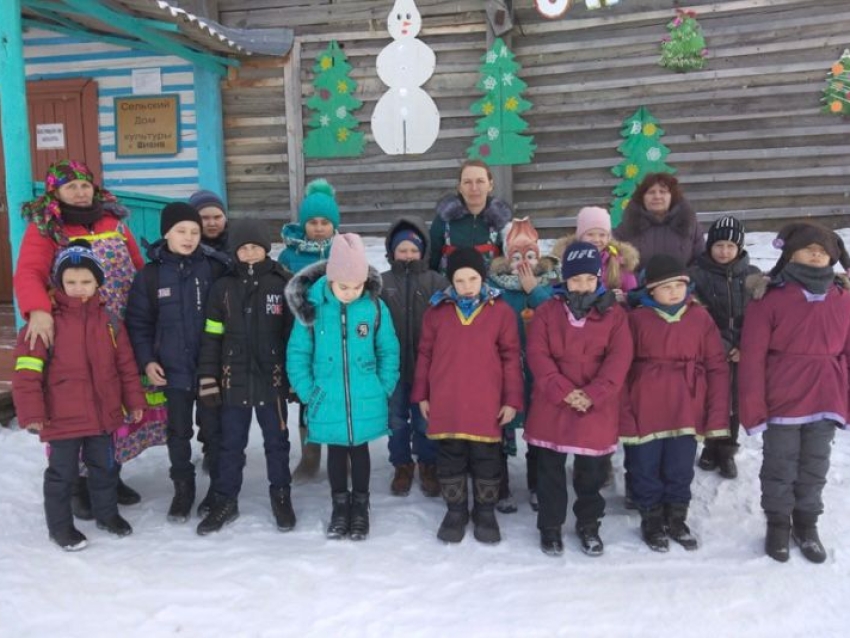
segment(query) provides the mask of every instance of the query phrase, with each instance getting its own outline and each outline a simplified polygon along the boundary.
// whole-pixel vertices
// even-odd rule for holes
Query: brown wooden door
[[[6,194],[5,168],[2,141],[2,135],[0,135],[0,303],[8,303],[12,301],[12,283],[11,250],[9,222],[9,212]]]

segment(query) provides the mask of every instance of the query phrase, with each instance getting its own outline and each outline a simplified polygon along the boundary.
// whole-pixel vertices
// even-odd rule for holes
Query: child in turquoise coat
[[[340,215],[334,188],[325,179],[316,179],[308,184],[299,211],[298,221],[284,225],[281,230],[284,247],[278,257],[278,262],[293,274],[328,257],[332,241],[337,232],[340,220]],[[307,425],[303,405],[299,405],[299,431],[301,439],[302,458],[293,473],[293,482],[298,483],[316,477],[321,461],[321,447],[307,442]]]
[[[305,405],[309,426],[309,443],[328,444],[328,471],[333,507],[326,537],[336,539],[349,535],[352,540],[364,540],[369,533],[369,488],[370,470],[369,441],[388,435],[388,401],[399,379],[399,345],[388,308],[380,298],[381,278],[377,271],[368,265],[362,240],[354,233],[334,237],[328,262],[314,265],[298,273],[287,286],[285,297],[297,321],[288,343],[286,364],[291,386]],[[348,488],[348,466],[350,462],[352,492]]]

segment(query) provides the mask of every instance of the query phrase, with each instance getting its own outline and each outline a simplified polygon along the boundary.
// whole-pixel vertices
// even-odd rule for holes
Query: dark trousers
[[[286,420],[286,403],[282,404],[283,415],[279,415],[277,406],[273,404],[251,407],[226,405],[221,408],[221,443],[219,459],[218,479],[214,484],[215,491],[228,497],[236,498],[241,490],[246,449],[248,442],[252,415],[255,411],[263,436],[268,480],[271,487],[280,488],[289,486],[291,482],[289,463],[290,444],[287,429],[281,429],[281,417]]]
[[[196,405],[195,419],[199,429],[197,440],[203,444],[203,452],[209,459],[210,476],[215,480],[218,470],[218,462],[221,434],[221,426],[220,407],[214,407],[204,406],[198,401]]]
[[[368,493],[371,469],[371,461],[367,442],[357,446],[328,445],[327,466],[329,481],[332,493],[348,492],[348,468],[350,459],[352,486],[353,492]]]
[[[170,465],[170,478],[174,481],[182,481],[193,480],[195,476],[195,468],[191,461],[192,453],[191,443],[194,431],[193,408],[196,396],[194,392],[176,389],[166,389],[164,393],[167,401],[167,443]]]
[[[830,463],[831,448],[836,426],[835,421],[822,420],[814,423],[799,425],[785,425],[769,424],[763,435],[763,462],[760,474],[762,492],[761,503],[765,513],[786,516],[795,511],[817,516],[823,512],[822,493]]]
[[[51,441],[47,468],[44,473],[44,505],[48,529],[51,534],[69,529],[73,524],[71,501],[72,484],[78,480],[80,455],[88,470],[88,485],[94,517],[101,521],[106,521],[118,514],[117,497],[118,473],[119,467],[114,458],[114,449],[111,435],[98,435],[69,439]]]
[[[437,477],[446,478],[470,474],[474,479],[493,480],[500,480],[502,471],[501,442],[490,443],[470,441],[461,439],[441,439],[438,443],[437,466]]]
[[[390,455],[390,462],[395,466],[412,463],[415,454],[418,461],[424,464],[431,465],[436,462],[437,446],[435,442],[426,437],[427,422],[422,416],[418,405],[410,403],[411,384],[400,380],[389,400],[389,414],[390,436],[388,442],[388,448]]]
[[[647,510],[656,505],[663,504],[688,504],[692,498],[690,488],[694,475],[694,464],[697,446],[695,436],[685,435],[659,439],[636,445],[625,445],[625,461],[633,500],[640,510]]]
[[[538,529],[561,527],[566,520],[568,500],[566,463],[568,455],[548,448],[529,446],[536,450],[538,475],[537,480],[538,501],[539,505],[537,523]],[[576,500],[573,506],[577,526],[595,523],[604,516],[605,500],[600,492],[607,477],[607,470],[611,455],[599,456],[574,455],[573,478],[573,487],[576,494]]]
[[[737,442],[740,429],[739,399],[738,386],[738,365],[734,363],[730,363],[730,408],[729,425],[730,437],[706,439],[705,443],[705,447],[713,451],[718,458],[734,455],[737,450],[738,446]]]
[[[538,470],[539,458],[539,452],[540,448],[529,444],[525,455],[526,463],[526,470],[527,486],[530,491],[537,491],[539,468]]]

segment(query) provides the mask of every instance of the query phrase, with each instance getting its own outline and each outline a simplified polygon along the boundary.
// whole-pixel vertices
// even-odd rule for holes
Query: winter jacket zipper
[[[243,315],[245,319],[246,338],[247,344],[246,353],[248,357],[248,390],[245,405],[252,406],[254,401],[253,384],[253,368],[254,352],[256,345],[253,338],[253,308],[255,296],[252,289],[255,284],[254,278],[253,265],[248,263],[248,295],[247,299],[248,303],[243,306]]]
[[[406,262],[405,267],[405,311],[406,327],[404,349],[404,365],[401,371],[403,375],[402,380],[409,374],[412,368],[411,354],[413,335],[413,323],[412,294],[410,267],[410,262]]]
[[[353,446],[354,442],[353,427],[351,411],[351,400],[348,353],[347,348],[347,306],[342,303],[341,310],[341,328],[342,336],[341,340],[342,348],[343,378],[346,412],[346,420],[348,432],[349,446]]]

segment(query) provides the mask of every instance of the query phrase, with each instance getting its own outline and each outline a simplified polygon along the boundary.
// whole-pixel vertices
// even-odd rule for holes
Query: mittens
[[[221,393],[219,387],[215,378],[209,377],[204,377],[199,380],[198,401],[204,406],[210,408],[215,408],[222,405]]]

